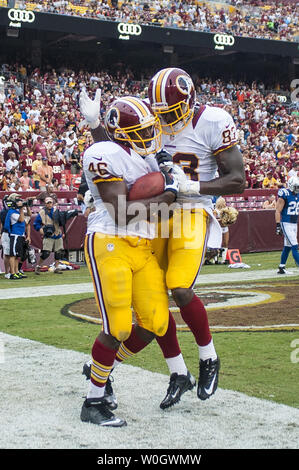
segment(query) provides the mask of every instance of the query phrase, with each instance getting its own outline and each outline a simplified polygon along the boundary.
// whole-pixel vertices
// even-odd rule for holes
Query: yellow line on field
[[[278,302],[283,300],[285,299],[285,295],[279,293],[275,293],[267,291],[259,291],[258,294],[263,294],[271,296],[267,299],[262,300],[258,301],[254,301],[244,304],[229,304],[229,300],[227,305],[221,306],[212,307],[206,306],[206,310],[215,310],[233,308],[237,308],[248,307],[262,304]],[[176,313],[181,311],[178,307],[170,307],[170,311]],[[255,291],[234,291],[230,290],[230,292],[237,292],[235,293],[246,292],[255,293]]]
[[[210,330],[214,332],[238,332],[242,331],[247,332],[273,331],[290,331],[299,330],[299,324],[287,324],[283,325],[274,325],[252,326],[226,326],[228,327],[222,326],[210,326]],[[186,325],[176,325],[178,331],[190,331]]]
[[[96,318],[86,315],[82,314],[78,314],[70,310],[68,310],[68,314],[76,318],[77,318],[91,322],[97,324],[102,324],[102,320],[100,318]]]

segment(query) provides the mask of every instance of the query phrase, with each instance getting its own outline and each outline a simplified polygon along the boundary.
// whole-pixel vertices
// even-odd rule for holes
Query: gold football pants
[[[160,336],[164,335],[168,326],[168,298],[164,273],[152,251],[151,240],[144,239],[137,237],[118,237],[97,233],[86,235],[85,244],[85,250],[86,260],[93,282],[96,301],[100,312],[103,324],[103,330],[106,334],[110,334],[119,341],[124,341],[129,337],[132,326],[132,306],[138,323],[142,327]]]
[[[158,229],[158,236],[152,242],[153,249],[160,265],[166,274],[166,284],[168,289],[183,288],[191,288],[195,282],[196,278],[199,273],[205,256],[208,231],[209,216],[204,209],[179,209],[174,211],[173,217],[169,221],[169,233],[167,233],[167,221],[160,223]]]

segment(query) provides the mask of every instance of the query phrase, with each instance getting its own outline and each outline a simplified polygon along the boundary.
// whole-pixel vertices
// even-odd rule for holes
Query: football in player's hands
[[[135,200],[148,199],[159,195],[163,193],[165,188],[165,181],[164,177],[161,172],[152,172],[145,175],[137,179],[131,188],[128,194],[128,200]]]

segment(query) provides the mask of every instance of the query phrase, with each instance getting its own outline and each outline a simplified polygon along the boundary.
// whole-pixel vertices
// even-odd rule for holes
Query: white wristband
[[[192,194],[199,194],[200,192],[200,182],[198,181],[190,181],[189,184],[189,189]]]

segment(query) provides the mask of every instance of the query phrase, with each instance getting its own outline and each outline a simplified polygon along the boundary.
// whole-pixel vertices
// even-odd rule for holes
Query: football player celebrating
[[[278,191],[278,196],[275,213],[276,229],[276,235],[284,235],[284,246],[281,254],[281,258],[277,273],[278,274],[286,274],[285,266],[289,255],[291,251],[296,264],[299,268],[299,258],[297,234],[299,209],[299,177],[295,175],[290,177],[287,184],[287,188],[280,188]]]
[[[151,113],[147,105],[137,98],[127,97],[115,100],[107,111],[105,118],[105,126],[111,141],[95,143],[84,152],[83,161],[84,172],[89,189],[94,201],[95,210],[89,215],[85,243],[85,252],[87,264],[93,281],[95,297],[101,315],[103,327],[92,347],[91,377],[88,393],[81,410],[81,420],[104,426],[120,427],[126,424],[125,420],[115,417],[109,408],[105,396],[105,387],[120,347],[127,357],[141,350],[157,335],[164,335],[168,326],[168,297],[164,274],[151,248],[151,240],[155,233],[155,225],[150,217],[150,206],[151,202],[171,204],[176,198],[178,185],[175,176],[172,180],[166,174],[164,191],[160,196],[142,200],[142,206],[146,208],[146,215],[137,221],[131,206],[137,201],[127,201],[127,192],[138,178],[159,169],[155,159],[146,157],[160,148],[159,140],[161,133],[159,122]],[[132,328],[132,311],[133,306],[138,323]]]
[[[236,128],[230,115],[222,109],[209,106],[201,106],[196,103],[195,87],[190,76],[183,70],[176,68],[169,68],[159,71],[150,82],[148,92],[151,108],[161,122],[163,137],[163,151],[157,155],[158,164],[176,173],[181,180],[177,202],[181,204],[181,209],[175,212],[171,222],[169,238],[158,237],[153,242],[154,249],[160,265],[165,269],[167,288],[171,290],[174,301],[179,308],[182,317],[194,335],[199,351],[199,376],[197,392],[199,398],[205,400],[215,393],[217,387],[220,362],[215,349],[210,331],[206,309],[198,296],[194,293],[193,286],[201,268],[207,246],[217,248],[221,246],[222,232],[219,224],[213,215],[212,196],[242,193],[245,187],[245,175],[242,156],[237,147]],[[160,406],[164,410],[179,401],[182,394],[194,386],[194,379],[187,370],[176,336],[175,321],[170,314],[168,331],[164,336],[157,339],[170,370],[170,383],[165,397]],[[87,106],[80,105],[81,112],[96,132],[92,132],[94,139],[100,138],[98,123],[99,110],[98,102],[90,102],[84,90],[80,98]],[[177,226],[184,226],[184,233],[178,234]],[[188,177],[181,178],[181,168]]]
[[[192,79],[184,70],[177,68],[168,68],[160,70],[151,80],[147,91],[153,113],[160,118],[163,135],[162,147],[171,155],[172,161],[167,163],[167,155],[160,154],[157,158],[160,166],[169,165],[174,171],[178,167],[182,168],[188,177],[180,186],[177,201],[182,207],[173,217],[173,230],[168,239],[158,238],[154,241],[154,248],[159,260],[164,256],[165,250],[169,256],[166,271],[166,284],[180,310],[181,316],[192,332],[199,349],[199,376],[197,390],[198,397],[202,400],[209,398],[217,389],[220,361],[216,353],[209,327],[207,312],[199,297],[194,293],[193,286],[200,271],[204,258],[206,247],[217,248],[221,246],[222,231],[213,214],[212,197],[238,193],[242,193],[245,187],[245,176],[242,156],[237,146],[236,128],[232,117],[220,107],[202,106],[196,103],[196,93]],[[174,351],[170,344],[175,344],[169,329],[165,336],[158,339],[159,344],[165,356],[172,365],[180,359],[179,350]],[[169,389],[164,400],[160,406],[165,407],[172,402],[173,391],[178,389],[176,382],[183,378],[172,374]],[[184,223],[184,233],[179,237],[175,237],[175,225],[183,219],[188,221]]]

